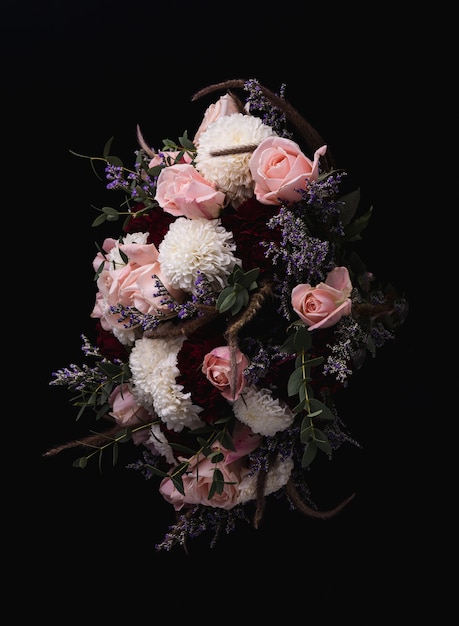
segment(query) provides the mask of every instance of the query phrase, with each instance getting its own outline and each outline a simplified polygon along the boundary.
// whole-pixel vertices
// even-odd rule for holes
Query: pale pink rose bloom
[[[218,101],[210,105],[205,112],[203,119],[194,137],[194,143],[197,148],[200,136],[208,127],[212,123],[225,116],[240,112],[240,108],[236,100],[228,93],[220,97]]]
[[[259,446],[262,441],[262,436],[253,432],[251,428],[239,421],[236,421],[232,434],[233,443],[235,450],[228,450],[225,454],[225,463],[229,464],[241,458],[246,456],[255,450]]]
[[[164,211],[175,216],[184,216],[190,219],[204,218],[210,220],[217,218],[225,202],[225,194],[215,189],[214,185],[207,181],[191,164],[178,164],[163,168],[158,177],[155,199]]]
[[[319,157],[325,154],[327,147],[323,146],[315,151],[313,161],[306,157],[297,143],[286,138],[272,136],[263,140],[254,151],[249,162],[249,166],[254,182],[254,193],[256,197],[262,204],[273,205],[280,205],[282,201],[288,204],[297,202],[302,199],[298,189],[305,190],[311,181],[317,181],[319,173]]]
[[[351,301],[350,297],[352,286],[347,267],[336,267],[328,274],[325,282],[313,287],[309,284],[299,284],[292,290],[291,299],[293,308],[300,318],[308,327],[310,331],[320,328],[325,328],[335,325],[343,316],[351,314]]]
[[[199,504],[228,510],[235,506],[238,501],[240,483],[250,472],[246,462],[246,455],[258,447],[261,437],[241,425],[240,427],[236,426],[234,439],[235,451],[226,450],[217,443],[212,445],[212,449],[221,451],[224,455],[224,459],[216,464],[201,454],[188,459],[180,457],[179,461],[189,461],[190,465],[187,471],[182,477],[185,495],[181,494],[175,487],[173,481],[169,478],[165,478],[161,483],[159,489],[164,498],[178,511],[186,505]],[[209,500],[209,490],[211,486],[216,467],[222,472],[225,483],[222,493],[215,495]]]
[[[115,421],[118,424],[122,426],[133,426],[150,422],[151,418],[146,409],[138,405],[129,389],[129,386],[126,382],[114,388],[108,399],[111,409],[109,414]]]
[[[231,363],[231,349],[227,346],[222,346],[213,349],[210,353],[206,354],[203,361],[202,371],[210,382],[219,390],[222,396],[229,401],[233,401],[237,399],[245,386],[246,382],[243,374],[244,370],[249,364],[249,360],[238,348],[235,353],[235,364],[236,370],[233,371]],[[233,390],[231,386],[234,378],[235,386]]]
[[[143,314],[160,315],[167,319],[176,315],[163,302],[165,295],[158,295],[157,278],[161,281],[172,299],[179,303],[183,301],[185,295],[183,291],[174,288],[165,281],[158,258],[158,251],[154,244],[120,244],[119,248],[127,255],[128,261],[127,265],[114,266],[112,262],[105,261],[101,253],[97,254],[93,262],[93,266],[96,272],[102,261],[105,265],[98,277],[97,283],[98,291],[91,317],[99,319],[104,330],[110,331],[114,328],[123,329],[125,322],[119,320],[119,314],[110,312],[109,307],[120,305],[124,307],[134,307]],[[104,241],[103,250],[108,254],[117,242],[113,239],[109,238]]]

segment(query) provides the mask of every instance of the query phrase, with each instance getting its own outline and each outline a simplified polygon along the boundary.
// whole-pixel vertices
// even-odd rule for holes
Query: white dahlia
[[[250,427],[253,432],[266,436],[272,436],[277,432],[282,431],[291,426],[294,420],[294,414],[287,405],[274,398],[268,389],[261,389],[259,390],[254,387],[247,387],[239,398],[232,405],[233,411],[238,420]]]
[[[165,435],[158,424],[152,424],[149,430],[150,434],[148,439],[143,444],[150,449],[150,451],[152,446],[156,454],[166,457],[165,458],[168,463],[173,466],[177,464],[177,462],[174,456],[173,451]]]
[[[264,492],[266,496],[277,491],[286,485],[292,472],[294,465],[293,461],[291,457],[283,460],[278,456],[275,461],[271,466],[267,474]],[[257,474],[250,475],[249,473],[241,482],[238,488],[238,493],[237,504],[244,504],[257,498]]]
[[[214,122],[200,135],[195,164],[197,169],[205,179],[215,184],[219,190],[225,193],[228,200],[237,206],[253,195],[253,179],[249,167],[249,160],[255,148],[267,137],[276,134],[271,127],[263,124],[260,118],[240,113],[236,113],[222,117]],[[246,146],[247,150],[237,154],[237,150]],[[224,152],[224,154],[214,155],[219,152]],[[232,149],[235,153],[230,153]]]
[[[194,428],[203,426],[203,422],[199,417],[202,408],[192,403],[190,393],[182,394],[183,386],[176,384],[176,378],[180,372],[177,366],[177,356],[185,339],[185,335],[171,338],[143,338],[136,341],[130,353],[129,360],[133,386],[132,393],[138,404],[148,409],[152,408],[169,429],[179,432],[185,427]]]
[[[211,220],[203,219],[190,219],[182,217],[171,224],[168,231],[159,246],[159,255],[158,260],[161,266],[161,270],[167,282],[175,288],[194,294],[196,290],[196,281],[200,273],[205,275],[215,291],[219,291],[228,285],[227,279],[236,265],[242,262],[234,256],[235,245],[232,234],[223,227],[218,219]]]

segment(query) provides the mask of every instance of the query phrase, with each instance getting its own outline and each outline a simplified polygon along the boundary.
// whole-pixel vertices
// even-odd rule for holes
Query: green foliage
[[[89,461],[92,457],[97,456],[98,458],[99,470],[102,474],[104,453],[108,448],[112,448],[112,464],[113,468],[117,464],[119,455],[119,444],[130,442],[132,439],[132,435],[133,429],[129,428],[124,428],[119,431],[113,436],[109,436],[103,433],[92,433],[101,439],[106,439],[106,443],[102,445],[91,444],[90,442],[86,441],[81,444],[93,449],[93,451],[87,455],[75,459],[73,463],[73,467],[82,469],[86,468]],[[138,430],[146,427],[149,425],[143,425],[138,427],[134,430]]]
[[[250,296],[249,292],[254,290],[258,287],[257,280],[259,273],[259,268],[255,268],[245,273],[240,266],[236,265],[228,279],[229,286],[222,290],[217,300],[216,305],[217,310],[221,313],[230,311],[232,315],[236,315],[240,310],[248,305]]]
[[[297,322],[291,326],[291,331],[286,340],[280,349],[281,352],[296,354],[294,369],[289,378],[287,385],[288,394],[290,397],[298,395],[299,402],[293,410],[297,414],[304,412],[300,432],[300,441],[305,445],[302,460],[302,467],[308,467],[315,458],[319,450],[327,454],[331,454],[331,445],[325,433],[318,427],[319,423],[334,422],[335,416],[331,410],[326,404],[315,398],[310,383],[312,379],[311,370],[323,363],[323,357],[311,357],[312,340],[311,333],[301,322]]]

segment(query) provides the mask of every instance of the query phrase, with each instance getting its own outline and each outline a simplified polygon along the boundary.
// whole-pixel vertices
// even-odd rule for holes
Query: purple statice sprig
[[[268,228],[279,228],[281,235],[280,243],[269,242],[262,242],[266,249],[265,253],[266,259],[271,258],[274,269],[273,290],[279,301],[279,311],[287,321],[291,319],[291,291],[296,284],[309,283],[313,284],[324,280],[327,273],[334,267],[334,255],[330,242],[312,236],[302,216],[298,215],[298,205],[293,207],[281,206],[279,212],[268,221]]]
[[[244,89],[249,94],[246,98],[246,106],[252,115],[256,111],[264,124],[271,127],[278,136],[285,137],[291,139],[293,135],[286,127],[287,122],[285,112],[271,103],[264,94],[260,84],[256,79],[250,79],[245,82]],[[281,84],[278,96],[284,100],[285,97],[286,84]]]
[[[109,397],[115,387],[129,380],[131,376],[129,365],[118,359],[111,361],[101,356],[98,348],[93,346],[85,335],[80,335],[83,341],[82,350],[86,356],[93,356],[96,360],[96,364],[92,367],[85,363],[81,366],[75,364],[71,364],[52,373],[52,379],[49,383],[50,386],[64,386],[79,393],[73,400],[74,406],[79,406],[80,410],[76,418],[77,421],[88,407],[96,413],[97,421],[110,410]]]

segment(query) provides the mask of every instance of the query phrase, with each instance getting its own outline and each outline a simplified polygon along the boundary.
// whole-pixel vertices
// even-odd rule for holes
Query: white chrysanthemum
[[[166,460],[170,465],[175,466],[177,462],[174,456],[172,448],[169,443],[165,435],[160,428],[159,424],[153,424],[150,428],[150,435],[144,444],[148,447],[149,444],[154,447],[154,449],[159,455],[164,456]]]
[[[135,339],[136,328],[121,328],[118,326],[111,327],[111,331],[121,344],[128,347],[134,344]]]
[[[274,493],[287,484],[294,466],[293,459],[291,458],[283,460],[278,456],[270,468],[267,475],[264,493],[266,495]],[[238,493],[237,504],[244,504],[257,498],[257,475],[247,475],[241,482],[238,488]]]
[[[161,420],[166,424],[167,428],[179,432],[185,427],[194,428],[202,426],[204,422],[198,417],[203,408],[192,404],[189,393],[182,393],[183,386],[176,384],[175,379],[180,374],[177,364],[177,356],[186,336],[180,336],[171,338],[143,338],[136,341],[129,356],[129,365],[132,375],[133,388],[132,393],[138,404],[150,410],[152,407]]]
[[[291,426],[294,420],[294,414],[285,404],[274,398],[268,389],[261,389],[259,390],[254,387],[247,387],[239,398],[233,403],[232,408],[237,419],[251,428],[256,433],[266,436],[272,436],[277,432],[282,431]]]
[[[175,288],[190,293],[196,293],[195,283],[200,272],[206,276],[215,291],[219,291],[228,285],[227,277],[231,274],[235,264],[242,264],[234,255],[235,246],[232,233],[223,228],[219,220],[195,219],[183,218],[178,219],[170,225],[169,230],[158,247],[159,255],[158,260],[161,266],[161,270],[167,282]]]
[[[228,199],[237,205],[244,201],[253,195],[253,179],[249,167],[249,161],[253,151],[258,144],[266,138],[276,134],[271,127],[263,124],[260,118],[240,113],[235,113],[231,115],[224,116],[214,122],[200,135],[199,144],[195,161],[196,167],[203,177],[214,184],[225,193]],[[214,156],[214,152],[236,150],[244,146],[252,147],[250,150],[236,154],[225,154]]]
[[[119,247],[120,243],[125,244],[133,244],[133,243],[142,245],[147,244],[148,237],[148,233],[142,232],[132,233],[126,234],[121,242],[117,241],[116,243],[110,251],[107,256],[107,260],[110,261],[111,265],[115,265],[115,267],[124,267],[126,264],[122,256],[121,255]]]

